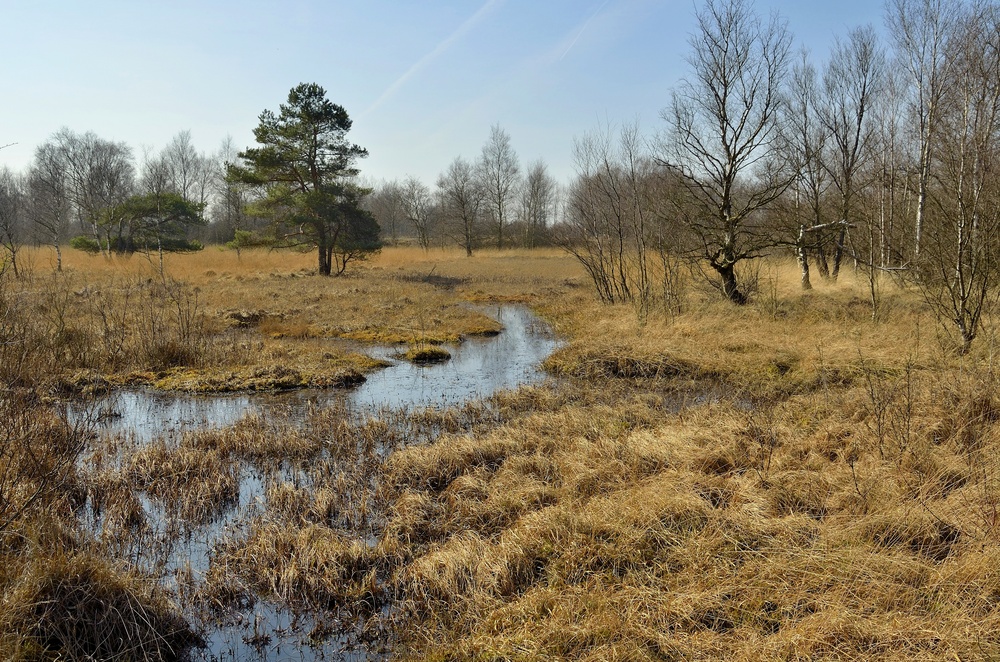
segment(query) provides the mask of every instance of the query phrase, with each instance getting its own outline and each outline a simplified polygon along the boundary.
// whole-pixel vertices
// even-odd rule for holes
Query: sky
[[[693,30],[696,2],[689,0],[175,0],[0,0],[0,147],[0,168],[27,169],[35,149],[62,127],[130,144],[138,158],[161,149],[179,132],[188,130],[197,149],[214,154],[228,135],[239,149],[251,146],[259,114],[284,102],[290,89],[303,81],[323,85],[330,100],[345,107],[354,123],[348,139],[368,149],[370,156],[358,165],[369,182],[417,176],[430,186],[455,158],[477,159],[495,124],[507,132],[523,165],[543,160],[556,180],[569,183],[573,175],[573,141],[595,131],[637,121],[643,134],[652,136],[665,127],[659,115],[687,70],[688,39]],[[881,31],[883,5],[870,0],[756,0],[756,10],[764,17],[775,11],[788,23],[796,49],[806,47],[821,66],[837,36],[844,38],[850,28],[870,22]]]

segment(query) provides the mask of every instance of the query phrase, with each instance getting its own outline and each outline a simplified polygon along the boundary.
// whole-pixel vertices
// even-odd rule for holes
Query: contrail
[[[585,31],[586,29],[593,20],[604,8],[611,0],[604,0],[604,1],[597,10],[593,12],[589,18],[583,23],[572,40],[556,61],[562,60],[569,52]]]
[[[505,0],[488,0],[481,8],[432,50],[415,63],[403,74],[393,82],[363,114],[372,112],[388,99],[410,78],[438,57],[479,23],[497,5],[502,4]]]

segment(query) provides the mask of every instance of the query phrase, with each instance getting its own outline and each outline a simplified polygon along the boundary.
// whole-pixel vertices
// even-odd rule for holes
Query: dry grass
[[[238,497],[239,477],[239,465],[230,462],[216,450],[185,446],[170,448],[162,441],[146,447],[131,457],[126,472],[128,484],[139,486],[148,494],[168,504],[168,512],[176,510],[184,521],[197,523],[207,521],[231,507]]]
[[[311,256],[219,253],[168,257],[170,274],[199,290],[205,318],[202,347],[217,349],[200,365],[159,368],[160,379],[192,369],[250,371],[271,364],[306,375],[326,351],[340,370],[346,366],[331,345],[336,337],[429,344],[489,330],[468,301],[526,301],[542,313],[567,342],[546,364],[561,381],[449,410],[360,416],[343,410],[316,411],[294,428],[250,418],[227,430],[188,436],[174,446],[137,451],[121,469],[170,494],[195,481],[208,491],[191,503],[226,500],[226,473],[251,465],[269,470],[264,507],[216,547],[203,597],[218,606],[266,599],[287,606],[369,618],[386,605],[398,657],[417,659],[898,659],[981,659],[1000,656],[1000,574],[997,570],[1000,517],[1000,377],[992,364],[995,336],[988,332],[962,357],[912,290],[886,283],[876,320],[863,284],[850,276],[803,294],[791,263],[768,266],[753,305],[736,308],[691,281],[680,313],[639,315],[633,307],[596,304],[577,265],[560,253],[484,253],[470,260],[452,252],[391,248],[345,279],[310,277]],[[261,363],[238,364],[222,347],[251,346]],[[95,259],[87,269],[88,280],[126,276]],[[111,473],[102,485],[109,495],[120,487]]]
[[[399,601],[403,657],[442,659],[785,659],[789,658],[966,659],[1000,655],[996,634],[995,573],[987,570],[996,538],[998,491],[996,380],[985,341],[978,356],[958,358],[912,292],[887,287],[881,321],[872,321],[870,306],[850,281],[803,295],[792,287],[794,273],[787,269],[772,286],[772,299],[744,309],[702,300],[670,322],[639,318],[630,307],[597,307],[585,292],[569,286],[561,298],[536,302],[571,342],[547,363],[552,371],[571,378],[558,394],[536,391],[505,408],[492,424],[455,428],[428,444],[393,453],[385,469],[392,498],[377,551],[392,570],[386,584]]]
[[[51,523],[42,523],[22,532],[27,534],[18,550],[5,550],[3,601],[0,605],[0,656],[10,660],[80,660],[111,659],[132,661],[183,660],[190,649],[200,641],[153,582],[97,555],[80,549],[80,543]]]
[[[432,447],[408,450],[394,458],[394,473],[405,487],[387,532],[420,552],[395,575],[417,627],[411,631],[417,655],[477,658],[485,652],[501,657],[558,659],[761,658],[814,657],[922,659],[996,654],[998,643],[978,619],[995,619],[992,605],[976,616],[965,610],[970,598],[983,607],[981,596],[993,590],[992,572],[976,577],[965,564],[982,567],[984,550],[992,549],[992,535],[977,534],[950,510],[939,481],[947,474],[936,470],[922,476],[892,460],[855,468],[860,491],[843,459],[834,459],[824,434],[782,429],[769,473],[747,446],[745,417],[723,403],[646,426],[614,425],[609,411],[571,407],[499,429],[474,456],[463,437],[442,439]],[[811,407],[805,402],[788,405],[792,419],[802,417]],[[958,567],[967,567],[960,582],[953,577]],[[924,462],[940,461],[935,451]],[[837,424],[825,419],[819,429]]]
[[[487,257],[469,261],[450,251],[390,250],[339,279],[314,276],[311,255],[283,252],[249,251],[237,260],[235,253],[212,248],[197,254],[168,256],[164,275],[142,256],[108,259],[69,252],[62,274],[48,270],[48,248],[24,251],[31,277],[9,284],[10,298],[31,311],[26,333],[48,344],[59,384],[72,390],[145,385],[171,390],[218,391],[347,386],[357,383],[363,374],[382,367],[345,342],[432,344],[460,342],[466,336],[496,334],[499,324],[466,304],[470,301],[528,299],[558,292],[558,273],[577,273],[571,264],[557,254]]]

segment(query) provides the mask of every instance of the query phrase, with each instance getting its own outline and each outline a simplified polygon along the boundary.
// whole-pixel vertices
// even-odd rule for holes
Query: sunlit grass
[[[360,614],[391,629],[397,657],[417,659],[977,659],[1000,656],[997,535],[1000,528],[1000,408],[991,327],[964,357],[913,288],[886,281],[873,302],[865,275],[848,269],[835,284],[814,277],[815,290],[803,292],[791,260],[763,261],[750,306],[727,304],[700,276],[686,278],[680,310],[597,303],[580,266],[560,251],[481,252],[471,259],[456,251],[391,247],[342,278],[314,277],[313,255],[209,250],[166,258],[167,275],[196,290],[205,325],[197,346],[208,354],[199,362],[154,368],[126,362],[117,372],[149,370],[152,380],[209,380],[213,374],[289,387],[354,367],[335,342],[401,342],[401,351],[497,330],[473,303],[522,300],[540,313],[566,342],[545,364],[557,380],[456,408],[359,417],[341,409],[318,410],[296,427],[249,417],[232,427],[142,449],[125,447],[122,467],[100,466],[89,489],[104,496],[113,530],[128,530],[136,505],[123,490],[132,481],[191,521],[212,518],[212,505],[233,500],[233,473],[251,467],[267,475],[261,509],[217,545],[202,594],[216,605],[261,599],[284,605]],[[84,305],[113,283],[135,286],[160,278],[156,266],[138,256],[122,264],[72,253],[63,281],[51,281],[39,249],[25,292],[63,294],[36,308],[46,330],[63,299],[71,326],[100,339]],[[64,357],[89,346],[62,335]],[[95,358],[89,376],[115,372]]]

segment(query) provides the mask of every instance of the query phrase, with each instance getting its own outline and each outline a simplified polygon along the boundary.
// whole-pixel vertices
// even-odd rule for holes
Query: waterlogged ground
[[[229,427],[251,411],[300,416],[311,407],[343,403],[356,410],[410,409],[455,406],[542,379],[541,363],[559,344],[545,324],[525,307],[516,305],[502,305],[481,308],[505,326],[499,336],[469,338],[459,345],[444,345],[452,358],[442,363],[418,365],[397,357],[401,349],[393,346],[377,346],[366,350],[372,357],[391,361],[393,365],[369,375],[363,385],[347,390],[322,390],[308,389],[277,393],[206,395],[156,391],[151,389],[120,391],[97,403],[90,403],[85,411],[98,413],[102,433],[134,435],[139,442],[147,442],[161,435],[175,435],[196,429]],[[83,407],[75,409],[76,417],[84,414]]]
[[[117,554],[162,578],[194,625],[202,630],[207,646],[195,654],[207,660],[281,660],[376,659],[386,651],[379,642],[357,643],[357,622],[346,622],[342,608],[319,612],[263,596],[225,578],[227,564],[244,568],[251,540],[261,529],[287,527],[289,521],[274,515],[271,503],[286,495],[308,504],[291,518],[316,521],[336,530],[339,539],[375,546],[380,524],[376,465],[396,448],[419,441],[435,431],[434,417],[413,412],[453,410],[501,391],[543,380],[540,364],[559,344],[546,326],[525,307],[505,305],[483,309],[505,326],[499,336],[470,338],[458,345],[445,347],[452,357],[447,362],[422,366],[395,358],[399,348],[381,347],[369,350],[374,356],[395,362],[350,391],[297,391],[278,394],[192,395],[144,390],[119,392],[74,413],[98,417],[104,445],[86,460],[103,501],[91,503],[86,514],[93,529]],[[353,420],[353,427],[341,425],[346,441],[329,439],[340,418]],[[269,435],[276,441],[273,455],[254,438]],[[321,498],[337,502],[317,515]],[[386,616],[387,605],[373,605],[374,616]],[[212,574],[225,590],[206,588]],[[290,450],[277,449],[286,439]],[[137,484],[141,491],[127,494]]]

